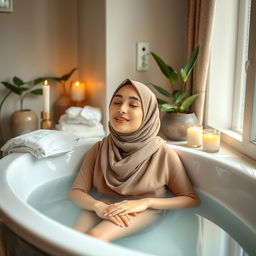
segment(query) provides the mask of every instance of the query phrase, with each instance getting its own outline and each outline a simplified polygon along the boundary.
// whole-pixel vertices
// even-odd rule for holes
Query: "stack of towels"
[[[68,152],[73,150],[74,146],[78,143],[79,137],[71,133],[66,132],[62,131],[50,130],[37,130],[32,132],[21,135],[13,138],[6,142],[1,149],[4,156],[11,153],[30,153],[39,159],[60,154]]]
[[[101,137],[105,136],[105,132],[102,123],[101,125],[102,114],[100,110],[100,109],[89,106],[85,106],[84,108],[78,107],[72,107],[68,108],[65,112],[65,114],[60,117],[59,122],[56,126],[56,129],[63,131],[70,132],[80,137],[84,138]]]

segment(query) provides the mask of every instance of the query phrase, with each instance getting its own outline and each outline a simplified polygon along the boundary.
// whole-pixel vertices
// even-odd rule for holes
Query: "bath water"
[[[201,200],[201,205],[196,208],[189,208],[185,209],[164,211],[161,217],[155,222],[141,231],[130,236],[122,238],[111,243],[155,255],[164,256],[170,255],[177,256],[230,256],[247,255],[245,251],[251,256],[256,255],[256,250],[254,245],[256,234],[245,225],[236,217],[214,200],[200,191],[197,192]],[[69,227],[73,226],[80,212],[80,208],[75,205],[65,197],[73,181],[74,176],[67,176],[44,184],[33,191],[28,199],[28,203],[36,209],[48,217]],[[236,240],[240,242],[244,249],[235,241]],[[97,197],[95,193],[92,196]]]

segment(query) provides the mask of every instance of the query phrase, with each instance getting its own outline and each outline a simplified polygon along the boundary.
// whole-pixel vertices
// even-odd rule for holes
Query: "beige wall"
[[[74,77],[85,81],[87,85],[88,101],[90,105],[100,107],[103,111],[104,123],[107,124],[107,112],[109,100],[114,89],[123,79],[128,78],[145,82],[153,82],[167,87],[167,82],[151,58],[150,67],[146,72],[136,72],[136,43],[140,41],[146,41],[150,43],[150,49],[158,54],[175,68],[179,69],[184,62],[186,0],[72,0],[24,0],[20,1],[14,0],[14,12],[10,14],[0,13],[0,24],[4,24],[1,29],[0,52],[0,77],[1,81],[16,75],[28,80],[43,75],[61,75],[78,65],[79,69]],[[9,136],[8,127],[9,116],[19,107],[16,95],[13,95],[4,106],[2,120],[6,136]],[[25,106],[31,108],[39,114],[42,108],[40,96],[26,99]],[[53,100],[59,96],[55,85]],[[0,92],[3,98],[3,91],[1,87]]]
[[[14,11],[11,13],[0,13],[0,22],[1,26],[0,31],[0,81],[7,80],[16,75],[26,80],[34,79],[39,76],[48,75],[54,75],[59,76],[64,74],[78,65],[77,56],[77,14],[76,1],[64,0],[13,0]],[[13,95],[8,98],[3,107],[1,122],[4,131],[5,137],[10,137],[9,126],[9,117],[14,111],[19,109],[19,104],[17,95]],[[35,96],[24,99],[24,108],[29,108],[36,112],[39,116],[42,106],[41,96]],[[0,85],[0,101],[7,90],[2,85]],[[60,92],[53,88],[52,103]]]
[[[105,100],[106,54],[105,47],[106,43],[105,26],[105,0],[78,0],[78,29],[79,75],[79,79],[86,81],[87,103],[93,106],[101,108],[103,110],[105,107]]]
[[[100,107],[103,111],[103,121],[106,127],[108,116],[108,104],[115,87],[125,78],[129,78],[145,82],[151,82],[162,85],[168,88],[168,82],[163,76],[151,58],[149,71],[143,72],[136,71],[136,43],[140,41],[146,41],[150,43],[150,49],[154,51],[164,58],[169,64],[178,69],[184,64],[185,38],[185,26],[186,0],[113,0],[78,0],[78,30],[79,74],[80,78],[86,81],[89,95],[88,102],[92,105]]]

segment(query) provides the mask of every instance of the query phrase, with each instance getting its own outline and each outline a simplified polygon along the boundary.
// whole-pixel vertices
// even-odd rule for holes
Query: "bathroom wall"
[[[0,81],[8,80],[15,75],[27,80],[46,75],[54,75],[59,76],[64,74],[69,71],[74,67],[78,66],[77,53],[77,1],[63,0],[14,0],[13,5],[14,11],[11,13],[0,13],[0,22],[1,26],[0,31]],[[12,94],[3,105],[1,121],[5,137],[10,137],[9,118],[14,111],[19,109],[19,103],[17,95]],[[42,103],[41,96],[35,96],[24,99],[24,108],[30,108],[39,115],[42,110]],[[53,86],[52,91],[52,101],[53,103],[61,92],[59,86]],[[0,85],[0,101],[6,93],[6,90],[3,85]]]
[[[113,90],[123,79],[128,78],[145,82],[152,82],[168,88],[168,83],[150,56],[149,70],[145,72],[136,72],[136,43],[140,41],[150,42],[150,50],[154,51],[175,68],[179,69],[184,63],[186,21],[186,0],[85,0],[26,0],[20,1],[14,0],[14,13],[0,13],[0,24],[4,24],[1,29],[0,54],[0,81],[7,80],[15,75],[19,76],[27,80],[43,75],[62,75],[74,67],[80,67],[73,77],[85,81],[87,86],[87,100],[88,104],[99,107],[103,110],[103,123],[107,124],[108,104]],[[9,126],[9,117],[19,106],[16,94],[11,96],[4,106],[1,120],[4,131],[6,137],[10,137]],[[24,104],[26,108],[32,108],[39,115],[42,109],[41,96],[27,98]],[[54,85],[52,104],[61,92],[59,86]],[[0,98],[4,96],[5,89],[0,86]]]
[[[105,8],[105,0],[78,0],[78,43],[79,77],[82,80],[86,82],[86,103],[101,109],[105,109],[105,94],[106,67],[106,32],[105,25],[106,21]]]
[[[149,71],[139,72],[136,69],[136,42],[149,42],[150,46],[150,50],[155,52],[159,55],[169,64],[175,68],[180,68],[184,63],[186,19],[186,0],[179,1],[171,0],[128,0],[107,0],[106,13],[106,29],[107,73],[107,101],[109,100],[116,85],[126,78],[129,78],[147,83],[151,82],[165,86],[168,84],[167,79],[164,77],[151,57],[150,56]]]
[[[168,84],[167,80],[161,73],[151,57],[149,70],[145,72],[138,72],[136,69],[136,43],[142,41],[150,42],[150,49],[158,54],[176,69],[180,68],[184,63],[186,20],[186,0],[123,0],[98,0],[94,1],[86,0],[78,0],[79,18],[79,65],[82,76],[87,83],[90,89],[90,94],[93,102],[103,109],[104,117],[104,124],[106,125],[108,117],[108,106],[110,98],[115,88],[125,77],[144,82],[152,82],[168,88]]]

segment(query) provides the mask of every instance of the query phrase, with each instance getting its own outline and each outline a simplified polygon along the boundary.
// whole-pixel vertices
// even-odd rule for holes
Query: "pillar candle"
[[[82,83],[78,81],[71,83],[71,99],[74,101],[83,101],[85,98],[85,87],[84,83]]]
[[[50,112],[50,85],[49,87],[48,82],[46,79],[45,81],[42,87],[43,87],[43,112]]]
[[[203,140],[203,149],[204,151],[213,153],[214,152],[218,152],[220,147],[220,132],[216,130],[212,129],[206,129],[205,131],[204,129]]]
[[[193,147],[198,147],[202,145],[202,137],[203,133],[202,128],[201,126],[195,126],[187,128],[187,142],[188,146]]]

